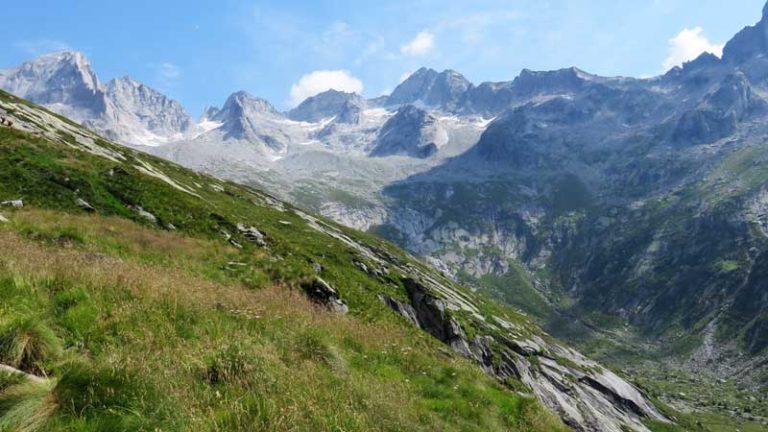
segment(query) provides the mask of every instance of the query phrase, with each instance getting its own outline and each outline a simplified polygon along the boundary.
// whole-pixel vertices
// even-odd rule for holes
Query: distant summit
[[[387,104],[391,106],[411,104],[437,108],[447,111],[453,111],[458,107],[465,92],[474,86],[460,73],[450,70],[439,73],[432,69],[422,68],[410,76],[396,88],[387,100]]]
[[[0,88],[44,106],[53,111],[78,121],[114,140],[135,145],[156,145],[181,138],[191,125],[191,119],[180,104],[157,91],[128,77],[114,79],[104,85],[92,69],[89,60],[81,53],[72,50],[43,55],[24,63],[18,67],[0,71]]]
[[[728,63],[733,64],[741,64],[759,58],[768,63],[768,59],[765,58],[768,53],[768,3],[763,7],[763,14],[761,20],[753,26],[746,27],[733,37],[726,45],[723,51],[723,60]]]
[[[339,120],[344,123],[356,123],[359,116],[359,111],[365,107],[365,101],[357,94],[344,92],[331,89],[305,100],[298,106],[290,111],[288,115],[292,119],[297,121],[316,122],[325,119],[340,116]]]

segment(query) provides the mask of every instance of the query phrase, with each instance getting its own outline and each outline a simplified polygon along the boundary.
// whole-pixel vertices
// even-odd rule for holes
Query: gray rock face
[[[112,101],[114,111],[130,118],[117,120],[122,124],[135,123],[140,127],[158,136],[169,137],[186,132],[192,125],[191,118],[180,104],[157,91],[128,77],[124,77],[110,80],[105,87],[108,98]]]
[[[388,105],[396,106],[410,104],[419,104],[448,111],[453,111],[457,109],[465,92],[473,86],[462,74],[449,70],[439,73],[432,69],[422,68],[409,77],[394,90],[387,100]]]
[[[337,123],[348,124],[356,124],[360,123],[363,110],[364,110],[364,105],[355,101],[346,101],[341,108],[335,120]]]
[[[680,118],[673,132],[672,140],[677,143],[692,144],[711,143],[734,133],[738,125],[752,116],[757,116],[763,114],[768,106],[765,100],[756,94],[743,73],[738,72],[726,77],[720,85],[704,98],[696,108],[683,114]]]
[[[309,98],[288,113],[288,117],[296,121],[315,122],[335,117],[337,122],[346,124],[355,123],[359,121],[360,112],[365,108],[365,101],[358,95],[353,93],[349,93],[333,90],[329,90]]]
[[[504,111],[515,103],[518,99],[513,82],[500,82],[496,83],[486,82],[470,89],[465,95],[461,110],[463,113],[475,113],[487,116],[492,116]]]
[[[554,71],[532,71],[525,68],[513,82],[513,85],[516,93],[520,96],[530,97],[542,94],[574,93],[583,89],[595,81],[598,77],[587,73],[577,68],[573,67]]]
[[[396,114],[386,122],[379,132],[370,155],[376,157],[399,155],[421,158],[426,158],[436,153],[440,147],[447,141],[447,136],[436,117],[425,111],[410,105],[406,105],[398,110]]]

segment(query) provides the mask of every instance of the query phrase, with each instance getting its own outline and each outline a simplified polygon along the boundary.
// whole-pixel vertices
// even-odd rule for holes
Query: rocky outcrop
[[[141,218],[151,223],[156,224],[158,221],[157,217],[153,214],[146,210],[140,206],[134,206],[130,208]]]
[[[24,205],[22,199],[17,199],[19,200],[8,200],[0,202],[0,206],[10,207],[15,208],[22,208]]]
[[[250,242],[260,247],[267,247],[266,236],[257,229],[251,226],[247,226],[243,224],[238,224],[237,227],[238,230],[243,237]]]
[[[311,300],[327,307],[332,311],[344,314],[350,311],[348,307],[341,299],[338,292],[328,283],[319,277],[317,277],[312,280],[301,285],[302,288]]]
[[[77,198],[74,203],[80,208],[88,212],[94,212],[95,208],[87,202],[81,198]]]
[[[282,116],[268,101],[251,95],[243,90],[229,96],[221,109],[210,119],[223,124],[222,129],[227,139],[237,139],[257,141],[261,141],[274,150],[279,150],[285,148],[285,143],[266,133],[265,122]]]
[[[84,55],[78,52],[64,51],[41,56],[26,62],[16,68],[0,71],[0,88],[18,96],[48,107],[56,107],[57,112],[79,121],[100,117],[106,111],[108,100],[104,87],[91,67],[90,63]]]
[[[369,156],[380,157],[398,155],[420,158],[426,158],[436,153],[440,147],[448,141],[448,137],[435,116],[410,104],[399,109],[396,114],[385,123],[379,132]]]
[[[635,431],[648,431],[642,420],[649,419],[661,422],[670,421],[648,401],[642,391],[605,368],[575,352],[556,343],[543,336],[527,333],[518,325],[495,316],[493,321],[473,321],[475,337],[470,340],[461,324],[452,315],[452,311],[463,311],[464,307],[436,294],[435,289],[448,293],[451,288],[444,286],[437,288],[434,278],[425,283],[415,278],[408,277],[403,280],[410,299],[407,303],[385,296],[380,297],[385,304],[412,323],[449,345],[459,354],[480,364],[486,372],[495,376],[503,383],[512,378],[526,384],[541,402],[559,414],[566,424],[578,431],[612,432]]]
[[[179,139],[192,127],[192,119],[181,104],[144,84],[125,76],[111,80],[105,86],[106,95],[110,101],[109,111],[113,112],[115,117],[113,123],[104,126],[111,128],[111,134],[119,141],[140,145],[155,144],[160,144]],[[151,142],[143,142],[144,138]]]

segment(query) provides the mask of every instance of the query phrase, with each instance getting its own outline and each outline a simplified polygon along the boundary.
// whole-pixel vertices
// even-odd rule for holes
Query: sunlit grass
[[[4,428],[15,431],[176,430],[232,431],[369,430],[488,430],[550,431],[564,428],[553,415],[543,410],[534,399],[509,392],[468,362],[446,353],[441,344],[397,319],[364,319],[331,313],[311,302],[288,284],[278,283],[254,290],[218,264],[232,251],[213,240],[185,238],[178,234],[148,229],[118,219],[93,216],[68,216],[35,210],[13,213],[14,222],[0,231],[0,266],[3,270],[0,306],[4,323],[23,323],[32,317],[47,326],[42,330],[16,324],[7,328],[19,328],[41,340],[52,335],[60,348],[36,351],[37,363],[45,364],[50,378],[42,384],[19,383],[6,386],[0,404]],[[58,233],[75,231],[81,240],[75,243],[57,241]]]

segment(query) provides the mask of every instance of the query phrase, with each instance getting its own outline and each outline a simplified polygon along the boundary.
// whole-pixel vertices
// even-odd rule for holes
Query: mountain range
[[[0,428],[36,432],[91,430],[125,432],[140,430],[276,430],[457,430],[623,431],[682,430],[692,419],[673,420],[670,408],[652,400],[644,390],[550,336],[519,311],[494,303],[458,284],[388,242],[315,216],[259,190],[209,176],[109,141],[91,131],[30,102],[0,91],[0,113],[13,124],[0,128],[0,255],[4,270],[0,326]],[[267,106],[243,95],[231,105]]]
[[[334,90],[315,95],[288,112],[281,112],[266,101],[242,91],[234,93],[220,107],[207,109],[196,124],[178,103],[127,77],[102,84],[82,54],[69,52],[47,55],[0,72],[0,88],[75,120],[110,139],[218,177],[266,188],[284,199],[349,226],[382,235],[423,258],[450,277],[525,311],[548,331],[608,363],[635,367],[643,374],[659,365],[714,384],[734,378],[740,390],[763,391],[768,385],[768,287],[764,276],[768,263],[768,4],[759,22],[742,30],[726,44],[721,58],[709,53],[654,78],[600,77],[574,67],[553,71],[523,71],[511,81],[474,84],[457,72],[422,68],[403,81],[389,96],[372,99]],[[665,397],[691,409],[715,402],[667,393]]]

